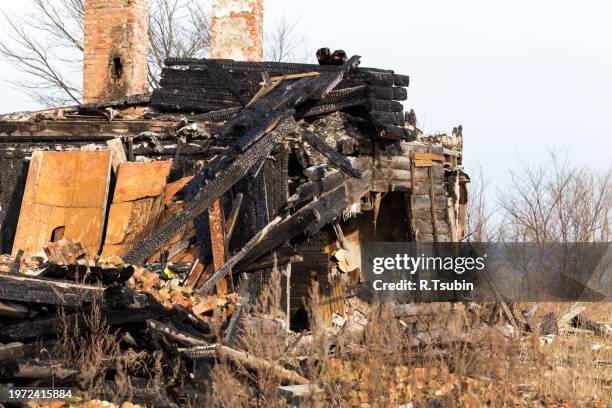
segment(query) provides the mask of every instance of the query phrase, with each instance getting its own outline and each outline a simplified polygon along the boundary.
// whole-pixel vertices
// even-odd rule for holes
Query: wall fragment
[[[121,256],[127,253],[135,243],[149,235],[157,223],[163,207],[164,195],[172,161],[156,161],[147,163],[133,162],[125,162],[120,164],[112,202],[108,218],[106,234],[102,256],[114,255]]]
[[[91,254],[97,254],[101,243],[109,186],[111,163],[111,153],[107,151],[95,151],[47,152],[37,151],[33,153],[29,169],[13,247],[13,254],[22,249],[28,255],[40,250],[44,244],[52,240],[56,231],[61,231],[63,237],[81,242]]]

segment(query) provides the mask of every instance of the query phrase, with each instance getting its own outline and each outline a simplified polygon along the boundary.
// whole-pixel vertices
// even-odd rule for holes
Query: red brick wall
[[[211,57],[216,58],[224,58],[249,61],[263,61],[263,0],[212,0],[212,8]]]
[[[84,57],[83,102],[88,103],[119,99],[126,96],[144,93],[147,91],[147,69],[148,17],[147,0],[85,0],[84,31]]]

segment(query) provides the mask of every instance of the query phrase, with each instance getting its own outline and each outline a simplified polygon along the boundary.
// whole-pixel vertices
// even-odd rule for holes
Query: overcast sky
[[[411,77],[406,107],[415,109],[421,127],[428,132],[450,132],[453,126],[463,124],[465,145],[464,159],[469,169],[480,163],[490,178],[499,176],[522,159],[528,163],[539,163],[551,148],[569,152],[574,161],[602,168],[612,165],[612,26],[609,22],[612,15],[612,1],[533,0],[493,1],[422,0],[416,1],[380,0],[373,1],[343,0],[313,0],[307,1],[265,0],[265,24],[269,29],[282,16],[297,23],[296,30],[303,34],[310,49],[326,46],[333,50],[339,48],[362,56],[362,65],[391,69]],[[0,83],[0,112],[37,108],[25,96],[11,88],[10,82],[20,75],[0,61],[4,82]],[[3,2],[2,10],[9,13],[24,12],[28,2]]]

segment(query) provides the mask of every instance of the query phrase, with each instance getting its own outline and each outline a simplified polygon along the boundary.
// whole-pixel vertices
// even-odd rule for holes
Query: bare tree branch
[[[264,49],[265,59],[278,62],[310,62],[314,55],[307,47],[305,37],[301,35],[297,32],[297,22],[291,22],[283,15],[275,25],[274,29],[265,35],[264,42]]]
[[[499,201],[504,217],[502,225],[504,239],[510,241],[547,242],[609,242],[611,235],[609,219],[612,208],[612,168],[600,174],[588,169],[570,165],[566,157],[562,159],[551,151],[549,164],[533,168],[525,165],[518,173],[512,173],[510,187],[499,194]]]
[[[32,12],[20,17],[10,17],[4,13],[6,31],[5,38],[0,39],[0,55],[8,62],[24,74],[24,79],[10,84],[26,92],[33,100],[44,106],[80,103],[82,96],[83,27],[84,7],[83,0],[31,0]],[[164,60],[168,57],[203,57],[208,52],[210,39],[210,22],[207,10],[203,1],[177,0],[149,0],[149,14],[150,18],[148,55],[148,84],[151,89],[159,86],[159,78]]]

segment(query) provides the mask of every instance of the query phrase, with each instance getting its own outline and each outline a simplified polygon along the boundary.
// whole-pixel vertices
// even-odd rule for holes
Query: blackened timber
[[[223,166],[216,175],[212,175],[205,185],[198,189],[193,198],[185,207],[183,211],[163,223],[145,240],[137,244],[124,259],[127,263],[138,264],[144,261],[162,246],[179,231],[195,218],[202,214],[215,200],[227,191],[243,177],[253,165],[269,154],[276,145],[282,141],[286,134],[296,127],[295,121],[291,119],[283,119],[276,129],[272,131],[244,152],[236,155],[231,162]],[[225,160],[221,156],[218,161]]]
[[[342,110],[348,108],[364,105],[366,100],[365,98],[356,98],[348,100],[337,102],[329,104],[316,104],[313,106],[299,111],[300,117],[310,117],[322,115]]]
[[[412,141],[416,140],[416,133],[414,130],[398,126],[384,126],[381,131],[380,136],[385,139],[395,140],[399,140]]]
[[[389,125],[396,126],[403,126],[405,123],[405,115],[401,112],[393,112],[373,110],[369,112],[371,119],[376,123],[383,126]]]
[[[208,122],[219,122],[227,120],[234,116],[242,111],[243,107],[234,107],[236,108],[231,108],[219,110],[215,110],[210,112],[190,116],[189,118],[197,121]]]
[[[235,80],[224,68],[224,67],[215,60],[209,59],[207,63],[213,73],[217,75],[221,81],[233,95],[237,97],[240,101],[243,106],[248,103],[248,99],[242,96],[242,92],[240,88],[240,83]]]
[[[268,72],[271,76],[275,76],[293,74],[298,74],[308,72],[332,72],[336,70],[338,66],[323,66],[316,64],[308,64],[264,61],[266,62],[237,61],[226,59],[217,59],[216,61],[224,68],[231,71],[244,73],[251,72],[256,75],[260,75],[261,72]],[[207,67],[207,59],[187,58],[171,58],[165,59],[165,66],[170,67],[184,66],[193,67]],[[364,67],[358,69],[356,73],[363,74],[373,72],[379,72],[392,74],[393,71],[376,68]]]
[[[314,180],[301,184],[293,195],[289,198],[288,203],[289,208],[297,207],[306,202],[316,197],[341,185],[343,181],[343,175],[337,171],[328,176],[318,180]]]
[[[395,74],[393,75],[394,79],[394,85],[404,87],[408,87],[409,85],[410,80],[408,75]]]
[[[16,301],[41,304],[62,305],[69,307],[79,307],[86,303],[92,303],[97,300],[102,300],[104,288],[99,286],[82,284],[16,275],[8,274],[0,274],[0,300]]]
[[[367,109],[373,110],[377,110],[391,112],[403,112],[403,105],[399,102],[373,98],[366,99],[364,104]]]
[[[295,82],[285,81],[237,115],[225,123],[218,133],[221,137],[228,134],[237,129],[250,129],[247,133],[239,138],[235,145],[237,151],[242,152],[270,131],[280,121],[282,116],[286,115],[298,105],[312,99],[316,100],[324,96],[331,91],[349,70],[353,69],[359,64],[360,56],[353,56],[341,67],[333,72],[327,73],[314,77],[306,77]],[[183,190],[189,197],[193,195],[193,191],[200,188],[205,180],[210,178],[213,173],[217,173],[233,159],[231,151],[229,154],[210,164],[207,169],[196,176]]]
[[[243,193],[238,193],[234,198],[232,204],[232,208],[227,220],[225,233],[227,242],[230,241],[236,224],[244,196]]]
[[[146,322],[148,327],[162,335],[166,336],[182,344],[190,346],[204,346],[209,344],[206,340],[202,338],[198,338],[191,335],[189,333],[183,332],[172,326],[153,319],[147,319]]]
[[[321,138],[312,132],[304,128],[300,128],[300,133],[303,140],[329,160],[330,164],[336,167],[350,177],[359,178],[361,177],[361,172],[359,169],[355,169],[347,158],[333,149]]]
[[[246,269],[250,264],[271,251],[301,234],[305,233],[314,234],[326,225],[342,214],[344,210],[348,205],[348,198],[345,186],[341,186],[323,195],[318,199],[308,204],[293,214],[271,228],[269,228],[267,235],[249,250],[235,267],[233,272],[238,273]]]
[[[26,140],[33,137],[37,139],[46,138],[57,140],[87,140],[98,139],[105,140],[114,138],[119,134],[123,136],[135,136],[143,132],[150,131],[162,133],[176,128],[177,122],[169,121],[132,120],[128,121],[88,120],[75,120],[37,121],[31,120],[29,121],[0,121],[0,141],[13,141]]]
[[[215,272],[203,286],[196,291],[196,293],[206,293],[210,290],[222,279],[227,275],[232,272],[233,267],[259,243],[268,236],[269,231],[277,224],[280,222],[280,218],[277,217],[261,230],[235,254],[217,271]]]
[[[243,271],[254,261],[295,237],[305,232],[313,234],[342,214],[348,203],[347,194],[343,185],[335,190],[324,195],[317,200],[305,206],[294,214],[281,221],[278,217],[260,231],[239,251],[196,292],[201,293],[207,293],[221,279],[229,273],[238,273]]]
[[[86,328],[89,317],[82,313],[76,313],[66,316],[62,316],[21,323],[3,328],[0,334],[0,338],[5,342],[30,340],[42,337],[53,337],[57,336],[60,330],[67,329],[70,334],[75,327]],[[156,308],[148,308],[132,310],[128,312],[121,310],[114,310],[105,312],[101,317],[106,324],[110,326],[115,326],[143,322],[148,319],[159,319],[169,315],[169,311],[160,306]]]

